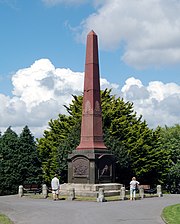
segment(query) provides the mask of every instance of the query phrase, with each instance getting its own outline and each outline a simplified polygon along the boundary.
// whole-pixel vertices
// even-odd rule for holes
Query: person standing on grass
[[[135,200],[136,198],[136,190],[139,184],[139,182],[135,179],[137,178],[133,177],[130,183],[130,200]]]
[[[60,187],[59,180],[57,177],[57,174],[55,174],[54,177],[51,182],[51,186],[52,190],[53,198],[54,201],[59,199],[59,191]]]

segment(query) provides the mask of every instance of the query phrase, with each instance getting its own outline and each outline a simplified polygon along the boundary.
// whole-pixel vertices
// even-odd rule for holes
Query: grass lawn
[[[2,214],[0,214],[0,224],[13,224],[13,222],[6,216]]]
[[[176,204],[176,205],[169,206],[163,209],[162,216],[166,222],[168,224],[179,224],[180,222],[180,204]]]

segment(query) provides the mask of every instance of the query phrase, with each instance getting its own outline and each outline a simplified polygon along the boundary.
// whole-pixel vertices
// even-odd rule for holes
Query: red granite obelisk
[[[115,181],[114,157],[106,147],[103,140],[102,119],[100,91],[99,63],[98,54],[98,41],[97,36],[93,30],[87,35],[86,58],[85,66],[84,89],[82,111],[81,136],[79,146],[69,154],[68,159],[68,183],[88,184],[111,183]]]
[[[97,36],[93,30],[87,35],[86,56],[85,68],[84,87],[83,102],[82,113],[81,136],[80,145],[76,148],[79,150],[85,150],[107,149],[103,142],[102,119],[101,109],[100,90],[100,83],[99,70],[98,47],[98,43]]]

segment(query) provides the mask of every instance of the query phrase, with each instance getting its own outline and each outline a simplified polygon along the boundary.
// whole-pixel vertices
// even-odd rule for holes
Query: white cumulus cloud
[[[80,26],[83,30],[81,36],[83,41],[88,32],[93,29],[98,35],[100,39],[101,47],[104,49],[116,49],[120,48],[123,49],[123,54],[121,58],[126,64],[140,69],[152,66],[154,67],[158,67],[170,65],[179,64],[180,58],[180,1],[178,0],[113,0],[109,1],[105,0],[106,1],[94,1],[99,6],[95,8],[95,12],[83,20]]]
[[[25,103],[28,112],[30,112],[33,108],[38,106],[43,103],[52,101],[57,98],[61,104],[65,104],[68,99],[68,102],[71,98],[71,89],[73,92],[80,93],[82,90],[83,73],[73,72],[69,69],[63,69],[58,68],[56,69],[48,59],[40,59],[28,68],[22,69],[17,72],[12,78],[12,82],[14,87],[13,94]]]
[[[169,83],[165,84],[159,81],[153,81],[148,84],[148,86],[144,86],[141,81],[132,77],[126,80],[126,84],[122,87],[121,92],[122,90],[122,95],[126,101],[130,101],[134,103],[134,109],[139,115],[142,114],[144,119],[145,119],[150,127],[155,128],[159,125],[162,126],[166,125],[170,126],[179,123],[180,119],[180,86],[174,83]]]
[[[67,68],[55,68],[49,59],[41,59],[36,61],[29,67],[18,70],[12,77],[13,91],[13,96],[11,97],[0,94],[0,100],[1,104],[0,111],[0,131],[2,132],[10,126],[18,133],[22,130],[25,125],[28,125],[35,137],[41,137],[45,129],[47,129],[49,119],[57,119],[59,113],[65,114],[66,111],[63,105],[69,105],[72,99],[72,95],[79,95],[83,93],[84,74],[80,72],[75,72]],[[148,122],[149,127],[154,128],[158,125],[164,126],[165,124],[169,126],[179,123],[180,117],[180,86],[174,83],[169,83],[165,84],[159,81],[155,81],[151,82],[146,86],[139,80],[132,77],[127,79],[121,90],[118,84],[112,83],[103,78],[100,79],[101,89],[112,89],[112,93],[123,97],[127,101],[134,102],[134,108],[138,115],[142,114],[144,119]]]
[[[49,59],[41,59],[34,62],[30,67],[21,69],[16,72],[12,77],[13,91],[13,96],[11,97],[0,94],[0,100],[1,104],[0,111],[0,130],[3,132],[8,126],[12,126],[14,130],[21,131],[24,126],[28,125],[32,132],[37,136],[41,136],[44,129],[45,130],[50,119],[57,119],[59,113],[67,113],[63,105],[69,105],[72,99],[72,95],[81,95],[83,91],[84,74],[80,72],[74,72],[68,68],[55,68]],[[100,80],[102,88],[118,88],[118,85],[109,83],[105,78]]]

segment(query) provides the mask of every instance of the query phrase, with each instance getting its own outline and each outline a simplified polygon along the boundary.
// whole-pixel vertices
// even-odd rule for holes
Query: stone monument
[[[97,36],[93,30],[87,36],[86,55],[85,70],[83,99],[82,112],[81,135],[80,143],[78,147],[68,156],[68,183],[83,184],[94,184],[111,183],[115,182],[115,177],[114,156],[110,152],[105,145],[103,140],[102,119],[100,91],[99,63],[98,54],[98,41]]]

